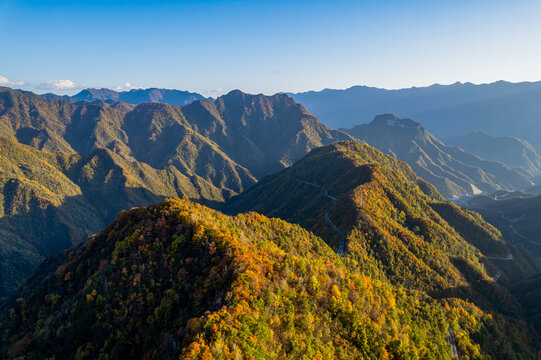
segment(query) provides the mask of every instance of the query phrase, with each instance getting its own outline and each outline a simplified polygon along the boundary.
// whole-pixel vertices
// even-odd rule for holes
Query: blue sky
[[[37,92],[74,93],[84,87],[105,87],[123,89],[134,87],[158,87],[190,90],[213,96],[238,88],[246,92],[271,94],[282,91],[298,91],[366,85],[388,88],[397,88],[463,81],[483,83],[502,79],[515,82],[541,80],[541,0],[399,1],[294,1],[142,1],[83,1],[34,1],[0,0],[0,85],[23,88]]]

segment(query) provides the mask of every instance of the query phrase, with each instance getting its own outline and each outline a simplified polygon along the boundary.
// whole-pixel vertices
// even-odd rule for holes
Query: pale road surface
[[[325,195],[329,198],[334,201],[337,201],[337,198],[329,194],[327,189],[317,184],[294,178],[294,180],[295,180],[302,183],[316,187],[324,191]]]
[[[340,257],[343,253],[345,248],[345,237],[343,233],[331,220],[329,216],[328,211],[325,215],[325,219],[328,224],[335,229],[339,236],[340,241],[339,246],[337,253]],[[317,184],[299,179],[295,178],[292,178],[295,180],[301,183],[315,187],[323,191],[326,196],[333,201],[337,201],[337,197],[330,195],[327,189]]]
[[[340,229],[330,220],[329,215],[327,212],[325,215],[325,219],[329,225],[330,225],[338,232],[340,239],[339,250],[338,248],[337,254],[340,256],[342,256],[344,249],[345,238],[344,235]]]
[[[508,255],[504,257],[496,256],[486,256],[486,258],[494,260],[510,261],[514,260],[513,256],[510,252]]]
[[[452,352],[452,357],[458,358],[458,351],[457,349],[455,336],[451,326],[449,326],[448,331],[449,336],[448,337],[448,342],[451,346]]]

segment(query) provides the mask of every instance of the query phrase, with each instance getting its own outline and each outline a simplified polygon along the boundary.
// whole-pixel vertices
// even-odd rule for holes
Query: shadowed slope
[[[223,192],[195,174],[190,179],[171,166],[163,170],[157,170],[144,163],[129,161],[106,149],[97,149],[87,155],[52,154],[18,143],[13,139],[0,137],[0,234],[0,267],[4,275],[0,290],[0,298],[9,294],[43,257],[55,254],[82,241],[114,219],[118,212],[135,206],[153,203],[172,195],[196,198],[221,198]]]
[[[235,91],[214,101],[202,100],[185,107],[156,103],[147,103],[136,106],[120,102],[102,101],[72,103],[60,97],[50,101],[31,93],[0,88],[0,137],[0,146],[5,146],[0,171],[4,212],[0,213],[4,236],[0,248],[0,264],[9,264],[15,271],[5,271],[0,297],[9,293],[40,259],[79,242],[111,221],[119,211],[156,202],[171,196],[187,197],[211,203],[222,202],[252,186],[258,177],[289,165],[312,149],[351,136],[324,127],[301,106],[285,95],[266,96],[245,94]]]
[[[487,160],[501,162],[512,168],[523,171],[532,177],[539,178],[541,171],[541,157],[533,147],[533,146],[524,140],[519,138],[506,136],[495,136],[482,132],[473,132],[466,136],[452,139],[452,144],[458,146],[467,151]]]

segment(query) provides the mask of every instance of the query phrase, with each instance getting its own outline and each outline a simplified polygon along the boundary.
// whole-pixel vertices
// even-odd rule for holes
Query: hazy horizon
[[[224,90],[218,95],[207,97],[215,97],[224,95],[232,91],[237,90],[253,95],[260,94],[270,96],[281,93],[292,93],[297,94],[311,92],[319,92],[327,90],[336,91],[342,91],[357,87],[364,87],[391,91],[394,90],[403,90],[419,88],[425,88],[435,86],[448,86],[458,84],[464,85],[469,84],[476,86],[485,85],[490,85],[496,83],[503,82],[511,84],[534,83],[539,83],[541,80],[521,81],[515,82],[504,80],[496,80],[491,82],[477,83],[469,81],[464,82],[458,81],[443,84],[441,83],[433,83],[428,85],[418,86],[414,85],[405,87],[395,88],[389,88],[359,84],[352,85],[344,88],[332,88],[326,87],[318,89],[308,89],[295,92],[291,91],[279,91],[274,93],[252,92],[245,91],[242,89],[235,88]],[[195,91],[179,87],[171,88],[164,88],[155,86],[145,87],[140,87],[127,89],[121,88],[123,89],[98,86],[96,87],[84,87],[66,90],[60,89],[41,90],[37,89],[26,89],[22,86],[5,85],[0,82],[0,86],[6,87],[16,90],[30,91],[38,95],[50,94],[73,96],[84,90],[92,89],[97,90],[107,89],[121,92],[125,91],[154,89],[186,91],[192,93],[198,93]]]
[[[118,90],[155,87],[181,89],[216,97],[232,89],[239,89],[251,93],[298,92],[325,89],[345,89],[359,84],[378,88],[395,89],[461,82],[488,83],[500,80],[519,82],[541,79],[541,49],[536,45],[541,32],[541,4],[537,1],[442,1],[437,3],[421,0],[376,2],[343,0],[331,3],[320,1],[292,1],[262,2],[210,0],[204,1],[70,1],[0,0],[0,44],[8,50],[0,60],[0,85],[43,93],[73,94],[84,88],[108,88]]]

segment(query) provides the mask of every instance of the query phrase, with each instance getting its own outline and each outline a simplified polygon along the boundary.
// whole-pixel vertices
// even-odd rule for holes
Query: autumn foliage
[[[299,226],[253,213],[231,217],[185,200],[171,199],[159,205],[122,212],[113,224],[78,248],[42,265],[18,299],[14,300],[8,317],[0,323],[1,356],[10,358],[23,357],[27,359],[60,358],[92,359],[105,358],[259,359],[263,358],[318,359],[447,359],[452,355],[447,340],[449,327],[453,328],[461,355],[474,359],[490,358],[494,351],[512,349],[515,354],[532,355],[529,345],[522,340],[528,336],[517,325],[485,313],[473,304],[459,300],[436,300],[419,291],[408,290],[349,269],[337,255],[319,238]],[[500,344],[487,343],[485,338],[497,332],[507,334]]]

